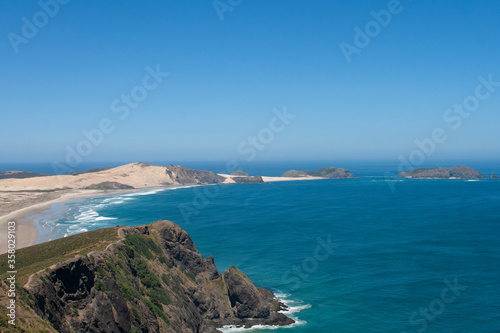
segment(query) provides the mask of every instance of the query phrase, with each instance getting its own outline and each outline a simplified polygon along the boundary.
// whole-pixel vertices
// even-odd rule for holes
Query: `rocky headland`
[[[244,273],[233,266],[221,274],[215,266],[213,257],[204,258],[198,251],[189,235],[178,226],[168,221],[159,221],[152,224],[135,227],[118,227],[97,230],[18,250],[17,259],[19,265],[17,277],[17,321],[14,330],[8,323],[8,304],[7,255],[0,256],[0,264],[2,283],[0,289],[0,330],[16,332],[147,332],[218,332],[217,328],[228,325],[249,327],[255,325],[288,325],[295,322],[281,312],[287,308],[269,291],[255,286]]]

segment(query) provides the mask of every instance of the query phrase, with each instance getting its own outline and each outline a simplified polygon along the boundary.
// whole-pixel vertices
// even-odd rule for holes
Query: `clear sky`
[[[34,1],[2,1],[0,5],[0,113],[0,162],[41,162],[64,161],[71,149],[85,161],[194,160],[250,159],[253,155],[260,160],[285,159],[396,159],[420,149],[430,158],[497,158],[500,147],[500,83],[485,85],[478,80],[500,82],[500,1],[423,0],[379,1],[242,0],[200,1],[73,1],[55,6],[55,0]],[[446,111],[466,101],[473,112]],[[277,110],[282,114],[284,109],[296,118],[275,119]],[[93,144],[83,133],[100,127],[101,135],[94,131]],[[437,142],[431,133],[436,129],[443,130]],[[415,140],[429,143],[419,149]],[[148,73],[158,70],[156,80]]]

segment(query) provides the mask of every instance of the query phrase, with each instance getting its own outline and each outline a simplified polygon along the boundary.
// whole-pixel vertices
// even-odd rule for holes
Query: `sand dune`
[[[0,179],[0,240],[0,254],[6,252],[7,226],[7,221],[17,221],[17,247],[20,248],[34,244],[37,238],[37,229],[24,217],[39,213],[49,208],[51,204],[69,200],[79,197],[106,195],[129,192],[146,189],[191,184],[229,184],[245,182],[250,183],[254,182],[294,181],[299,180],[320,179],[316,177],[293,178],[289,177],[261,177],[246,177],[222,174],[217,174],[207,171],[194,170],[179,166],[157,166],[144,163],[132,163],[102,171],[75,175],[65,175],[36,177],[19,179],[19,178]],[[135,189],[117,190],[107,190],[85,189],[90,186],[106,182],[116,183],[133,187]],[[235,178],[246,178],[245,180]]]

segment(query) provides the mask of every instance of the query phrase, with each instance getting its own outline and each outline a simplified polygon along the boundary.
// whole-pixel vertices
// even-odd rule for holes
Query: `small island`
[[[490,177],[490,179],[495,180],[500,179],[500,177],[496,176],[497,175],[493,172]]]
[[[350,171],[342,168],[326,167],[316,170],[305,170],[301,171],[295,170],[291,170],[283,173],[281,177],[302,178],[314,177],[319,178],[341,179],[352,178],[357,178]]]
[[[431,168],[422,168],[414,169],[402,172],[396,176],[402,178],[425,179],[485,179],[486,177],[481,173],[477,171],[470,167],[464,166],[454,166],[456,167],[446,168],[437,167]]]

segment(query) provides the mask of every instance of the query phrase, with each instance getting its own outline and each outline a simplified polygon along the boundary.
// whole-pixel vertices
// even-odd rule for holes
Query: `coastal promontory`
[[[304,171],[292,170],[288,171],[282,174],[281,177],[304,178],[308,177],[327,178],[337,179],[352,178],[357,177],[348,170],[341,168],[327,167],[316,170],[302,170]]]
[[[17,250],[16,258],[20,264],[16,277],[17,307],[17,320],[15,328],[8,325],[9,301],[7,296],[10,286],[7,273],[7,253],[0,256],[1,281],[0,286],[0,331],[9,330],[15,332],[168,332],[220,332],[216,329],[229,325],[247,327],[258,325],[288,325],[295,322],[281,312],[288,308],[277,299],[272,292],[255,286],[242,271],[233,266],[223,273],[219,273],[212,257],[204,258],[198,251],[191,238],[183,229],[169,221],[159,221],[152,224],[135,227],[116,227],[92,231]]]
[[[402,178],[427,179],[485,179],[486,177],[481,173],[477,171],[470,167],[464,166],[454,166],[456,167],[446,168],[437,167],[431,168],[422,168],[414,169],[402,172],[396,176]]]

